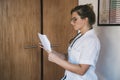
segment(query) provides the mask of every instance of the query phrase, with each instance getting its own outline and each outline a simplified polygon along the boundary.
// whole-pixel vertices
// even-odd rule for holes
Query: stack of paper
[[[43,46],[46,50],[52,51],[50,42],[47,37],[48,36],[38,33],[38,36]]]

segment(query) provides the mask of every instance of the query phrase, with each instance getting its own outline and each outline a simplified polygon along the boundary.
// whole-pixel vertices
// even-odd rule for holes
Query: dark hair
[[[92,4],[84,4],[86,5],[81,5],[77,6],[71,10],[71,15],[73,12],[77,12],[78,14],[82,19],[87,18],[88,18],[90,26],[91,24],[92,26],[95,22],[95,13],[94,13]]]

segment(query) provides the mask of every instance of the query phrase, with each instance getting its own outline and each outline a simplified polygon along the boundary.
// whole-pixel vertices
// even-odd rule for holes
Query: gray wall
[[[120,58],[120,26],[97,26],[97,22],[94,26],[96,32],[100,40],[101,44],[101,49],[100,54],[96,68],[96,72],[99,78],[99,80],[120,80],[120,62],[119,64]],[[79,1],[79,5],[80,4],[92,3],[94,7],[94,10],[97,16],[97,14],[98,0],[77,0]]]

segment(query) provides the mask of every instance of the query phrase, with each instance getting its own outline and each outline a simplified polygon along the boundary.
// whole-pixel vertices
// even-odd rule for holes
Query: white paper
[[[42,44],[46,50],[52,51],[50,42],[47,37],[48,36],[38,33],[38,36]]]

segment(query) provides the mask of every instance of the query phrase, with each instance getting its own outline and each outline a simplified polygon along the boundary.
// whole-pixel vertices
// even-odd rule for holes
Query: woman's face
[[[85,23],[85,21],[86,20],[82,19],[81,18],[78,14],[77,12],[73,12],[71,16],[72,16],[71,21],[71,23],[72,25],[75,30],[80,30],[84,27]]]

